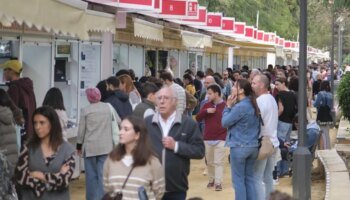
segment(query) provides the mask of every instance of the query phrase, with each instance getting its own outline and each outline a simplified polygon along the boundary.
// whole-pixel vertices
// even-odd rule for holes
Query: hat
[[[22,71],[22,66],[21,62],[20,62],[17,60],[9,60],[7,61],[3,64],[1,66],[4,70],[6,69],[10,69],[14,71],[15,72],[20,74]]]
[[[95,88],[87,88],[85,92],[86,92],[87,98],[90,103],[96,103],[100,101],[101,99],[101,94],[99,90],[100,89],[98,89],[94,87]]]

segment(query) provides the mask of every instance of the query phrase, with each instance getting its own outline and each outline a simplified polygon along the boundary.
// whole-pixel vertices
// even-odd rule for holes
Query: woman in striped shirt
[[[136,117],[131,116],[124,119],[121,124],[119,144],[115,148],[110,154],[105,162],[103,175],[104,179],[104,191],[114,197],[118,193],[122,193],[123,197],[122,199],[132,199],[139,200],[139,191],[144,188],[149,200],[155,199],[157,200],[162,198],[165,189],[164,170],[159,161],[154,155],[151,148],[146,128],[143,121]],[[126,187],[122,187],[124,182]]]

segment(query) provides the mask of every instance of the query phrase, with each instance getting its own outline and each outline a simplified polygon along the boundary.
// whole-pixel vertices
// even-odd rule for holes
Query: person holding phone
[[[256,192],[254,170],[255,164],[258,154],[258,149],[259,125],[260,127],[259,118],[259,110],[256,103],[250,83],[244,79],[237,79],[232,89],[231,95],[227,98],[226,107],[223,113],[222,122],[222,126],[228,129],[228,134],[226,140],[227,144],[230,148],[231,171],[233,184],[235,192],[235,198],[240,200],[251,199],[256,199],[257,190]]]

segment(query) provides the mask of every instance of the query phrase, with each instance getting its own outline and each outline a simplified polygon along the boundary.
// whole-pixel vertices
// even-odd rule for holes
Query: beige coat
[[[78,133],[77,143],[83,145],[83,154],[87,157],[102,155],[108,154],[113,148],[112,131],[112,114],[110,109],[107,103],[100,102],[94,103],[82,108],[80,118]]]

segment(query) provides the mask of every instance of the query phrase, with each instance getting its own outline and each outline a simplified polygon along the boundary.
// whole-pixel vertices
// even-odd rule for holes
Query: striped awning
[[[83,40],[89,40],[89,32],[108,32],[115,33],[116,24],[114,15],[107,14],[94,11],[87,9],[87,3],[79,0],[0,0],[0,23],[4,26],[10,27],[15,22],[21,25],[26,24],[29,28],[34,27],[40,30],[56,34],[77,37]]]
[[[133,18],[134,26],[134,36],[136,37],[140,37],[146,39],[158,41],[163,41],[163,28],[165,28],[161,25],[156,24],[143,20],[137,18]]]

